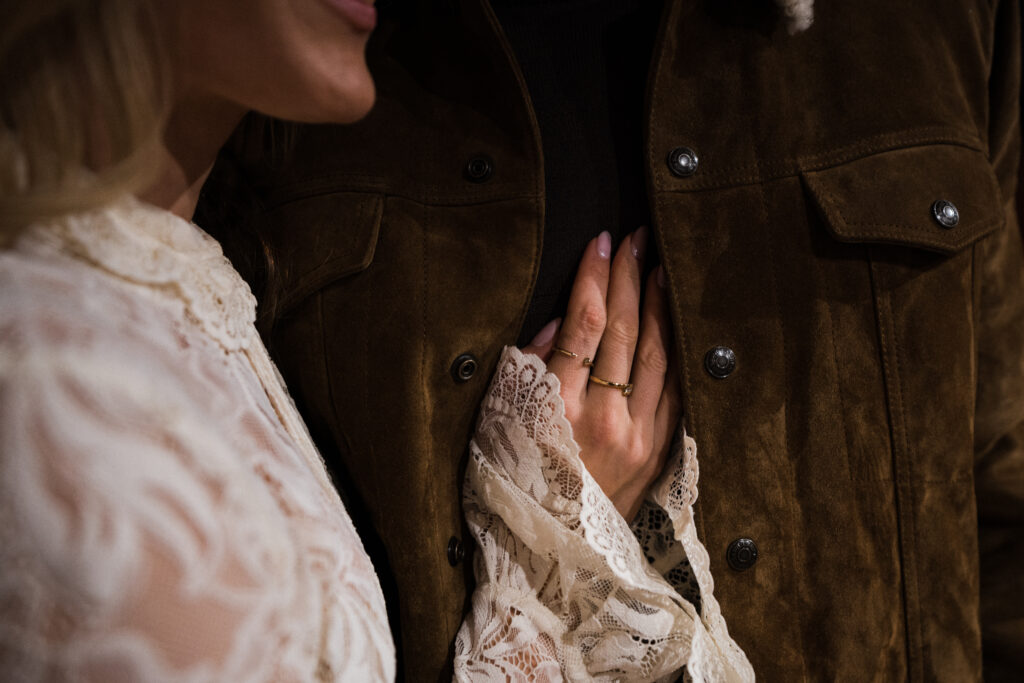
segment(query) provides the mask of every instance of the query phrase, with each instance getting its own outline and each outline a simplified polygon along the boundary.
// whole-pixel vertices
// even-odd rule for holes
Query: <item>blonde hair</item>
[[[169,71],[152,6],[148,0],[7,0],[0,5],[0,244],[7,242],[19,227],[63,213],[98,207],[124,192],[136,190],[153,181],[160,139],[169,108]]]

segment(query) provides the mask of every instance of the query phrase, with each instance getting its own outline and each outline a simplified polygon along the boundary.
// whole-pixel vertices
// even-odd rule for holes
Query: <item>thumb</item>
[[[556,318],[543,327],[529,344],[521,350],[525,353],[530,353],[538,355],[546,364],[550,358],[556,335],[562,321],[562,318]]]

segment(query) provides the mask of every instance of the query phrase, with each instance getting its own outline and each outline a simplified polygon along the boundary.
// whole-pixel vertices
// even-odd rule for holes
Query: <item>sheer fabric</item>
[[[378,581],[319,458],[254,329],[255,300],[211,238],[168,213],[128,200],[118,206],[31,229],[0,260],[0,666],[6,680],[283,681],[336,680],[389,681],[394,677],[394,654]]]
[[[754,674],[744,654],[730,638],[714,594],[707,553],[696,537],[692,514],[698,473],[694,442],[682,434],[663,478],[656,484],[631,529],[584,467],[559,395],[559,383],[538,358],[507,347],[482,408],[477,431],[471,445],[465,495],[465,512],[478,546],[474,567],[478,584],[472,599],[472,610],[459,632],[456,644],[456,679],[467,681],[565,681],[673,681],[684,666],[687,678],[698,681],[750,681]]]
[[[0,671],[11,680],[280,681],[338,680],[391,681],[396,659],[378,580],[311,440],[254,328],[255,299],[213,241],[190,223],[129,198],[113,206],[29,229],[0,260]],[[538,358],[507,348],[484,403],[469,462],[465,503],[468,520],[480,546],[474,562],[479,585],[456,643],[456,681],[668,680],[683,668],[694,681],[750,681],[749,663],[729,638],[713,594],[707,557],[691,521],[697,473],[693,441],[681,439],[673,464],[630,529],[584,468],[553,377]]]

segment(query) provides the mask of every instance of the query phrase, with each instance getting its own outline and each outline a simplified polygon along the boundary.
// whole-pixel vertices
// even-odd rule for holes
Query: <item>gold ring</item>
[[[570,358],[576,358],[578,354],[575,353],[563,348],[555,346],[551,349],[555,352]]]
[[[581,364],[585,367],[591,367],[594,365],[594,361],[590,358],[585,356]]]
[[[625,397],[629,397],[633,390],[634,385],[631,383],[621,383],[609,381],[595,376],[592,373],[589,377],[589,381],[599,385],[621,390],[622,395]]]

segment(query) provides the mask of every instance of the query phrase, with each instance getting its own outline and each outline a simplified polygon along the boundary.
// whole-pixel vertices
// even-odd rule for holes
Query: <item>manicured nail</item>
[[[547,325],[540,330],[532,341],[530,346],[542,347],[552,340],[561,322],[561,318],[556,318],[548,323]]]
[[[666,282],[665,273],[663,265],[659,265],[657,269],[656,279],[659,286],[663,288],[666,286]]]
[[[630,238],[631,244],[631,252],[636,259],[642,261],[644,257],[646,249],[648,235],[648,231],[646,227],[641,227],[633,233]]]
[[[601,258],[606,259],[610,258],[611,250],[611,236],[608,231],[604,231],[598,236],[597,247],[598,254]]]

